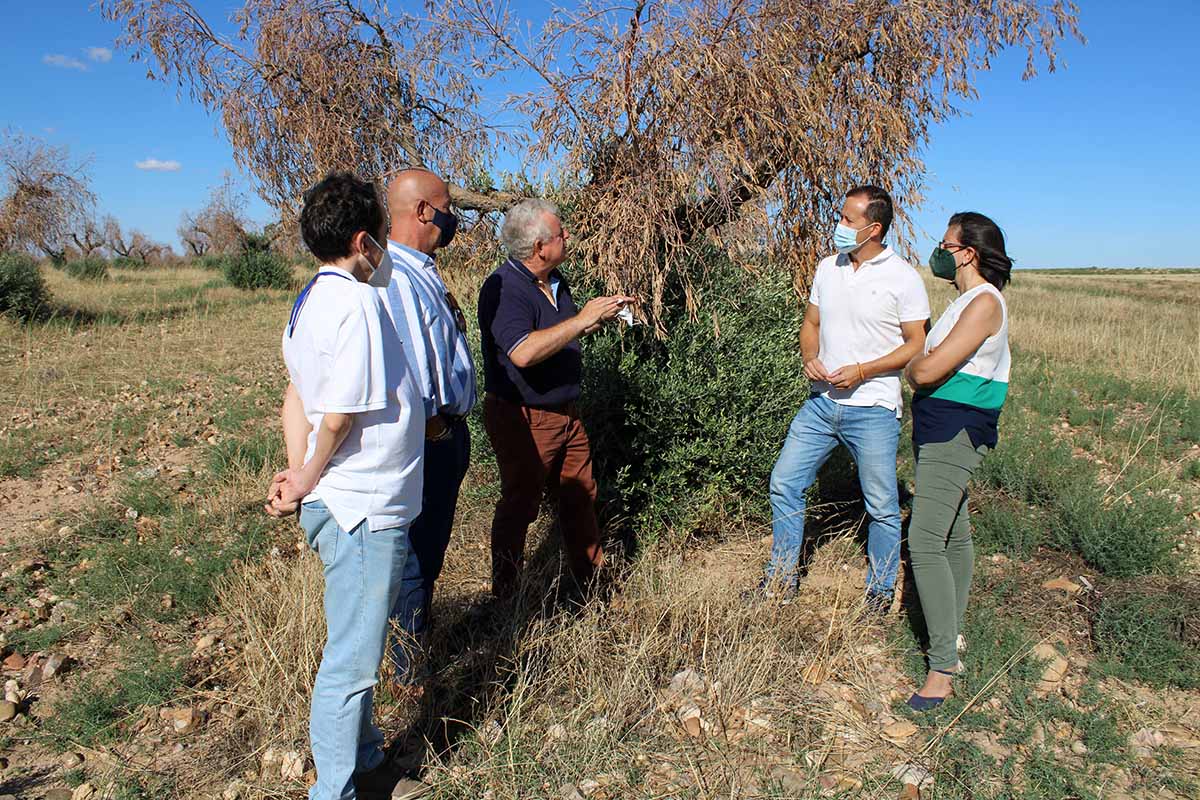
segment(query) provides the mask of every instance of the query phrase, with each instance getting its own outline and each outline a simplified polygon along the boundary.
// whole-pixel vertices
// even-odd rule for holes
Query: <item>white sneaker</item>
[[[956,639],[956,649],[958,653],[966,652],[967,648],[965,639],[963,635],[959,634]]]

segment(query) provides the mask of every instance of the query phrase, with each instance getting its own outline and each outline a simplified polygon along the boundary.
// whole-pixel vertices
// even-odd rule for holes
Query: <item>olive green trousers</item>
[[[988,450],[987,446],[973,447],[966,431],[960,431],[952,441],[915,446],[916,464],[915,490],[908,539],[912,570],[929,636],[928,656],[930,669],[954,672],[958,663],[956,640],[962,628],[973,572],[974,552],[968,507],[968,482]]]

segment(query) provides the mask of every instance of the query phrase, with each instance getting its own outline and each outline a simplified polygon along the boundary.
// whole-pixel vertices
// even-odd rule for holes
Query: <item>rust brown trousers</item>
[[[565,552],[572,573],[578,581],[586,581],[604,560],[594,506],[596,494],[589,440],[574,403],[557,410],[541,409],[512,403],[488,392],[484,405],[485,427],[497,459],[501,480],[501,497],[497,504],[491,532],[493,593],[501,598],[512,593],[524,563],[524,551],[528,527],[537,517],[544,490],[548,488],[557,498]]]

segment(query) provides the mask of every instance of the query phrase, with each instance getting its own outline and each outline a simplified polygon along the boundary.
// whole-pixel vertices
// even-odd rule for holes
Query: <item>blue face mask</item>
[[[857,241],[857,234],[863,230],[869,228],[872,223],[861,229],[854,229],[838,222],[833,238],[833,244],[838,252],[844,254],[848,254],[853,252],[866,243],[867,239],[862,242]]]

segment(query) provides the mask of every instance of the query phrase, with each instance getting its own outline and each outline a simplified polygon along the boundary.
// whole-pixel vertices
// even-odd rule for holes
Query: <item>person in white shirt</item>
[[[300,505],[300,523],[324,567],[327,638],[313,692],[309,733],[318,779],[309,792],[310,800],[342,800],[355,797],[384,767],[383,735],[372,723],[373,696],[389,630],[389,615],[397,597],[409,551],[408,528],[421,511],[425,418],[423,401],[411,373],[405,350],[378,292],[366,283],[387,254],[378,243],[385,231],[384,209],[376,187],[348,173],[332,173],[305,193],[300,223],[303,240],[322,265],[295,302],[283,338],[283,355],[291,381],[284,405],[299,404],[308,425],[284,426],[289,468],[275,476],[268,498],[267,512],[280,517]]]
[[[914,268],[883,243],[893,219],[893,203],[887,192],[875,186],[861,186],[848,190],[833,240],[837,252],[819,263],[800,332],[805,375],[811,380],[813,394],[794,417],[769,482],[773,521],[773,546],[760,591],[767,596],[791,595],[798,584],[803,546],[807,494],[820,468],[839,444],[846,447],[855,461],[869,519],[868,540],[867,605],[875,611],[886,612],[891,605],[900,552],[900,513],[895,464],[902,410],[900,374],[911,358],[922,351],[930,310],[924,283]]]

